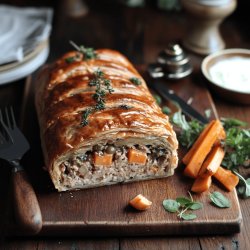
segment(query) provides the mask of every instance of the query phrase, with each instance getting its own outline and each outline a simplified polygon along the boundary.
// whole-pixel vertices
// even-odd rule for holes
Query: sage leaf
[[[183,213],[179,216],[184,220],[193,220],[197,218],[198,217],[194,214],[188,213]]]
[[[219,192],[216,191],[209,195],[211,202],[212,200],[212,203],[218,207],[223,208],[229,208],[231,206],[230,202],[224,195]]]
[[[176,201],[182,206],[186,206],[190,204],[191,202],[192,204],[192,200],[186,197],[180,197],[176,198]]]
[[[188,209],[195,210],[202,209],[203,205],[199,202],[192,202],[188,207],[190,208]]]
[[[163,201],[163,206],[166,211],[173,213],[177,212],[180,206],[178,202],[174,200],[170,199],[167,199]]]

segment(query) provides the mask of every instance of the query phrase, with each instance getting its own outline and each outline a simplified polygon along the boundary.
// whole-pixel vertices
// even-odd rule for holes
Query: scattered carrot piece
[[[147,198],[140,194],[138,195],[131,200],[130,199],[129,204],[133,207],[138,210],[147,210],[152,204],[152,202],[147,199]]]
[[[110,166],[112,165],[113,155],[114,154],[109,154],[99,155],[99,154],[95,152],[94,154],[93,161],[94,165],[97,166]]]
[[[210,176],[206,176],[208,177],[199,177],[196,179],[195,180],[192,186],[191,191],[195,192],[196,193],[200,193],[205,191],[208,190],[211,185],[212,181],[212,177]]]
[[[196,145],[197,146],[193,148],[194,152],[184,171],[184,174],[192,178],[196,178],[197,177],[200,170],[202,164],[204,160],[207,156],[218,137],[219,134],[221,134],[221,130],[223,130],[223,128],[219,120],[215,120],[215,121],[208,130],[206,134],[204,135],[203,140],[200,141],[200,144]]]
[[[133,163],[143,165],[145,165],[147,160],[147,154],[141,151],[134,149],[129,149],[128,152],[128,161],[129,163]]]
[[[214,146],[211,151],[208,155],[208,156],[202,165],[200,170],[198,176],[205,177],[211,176],[215,174],[219,167],[220,166],[225,154],[224,149],[219,146]]]
[[[220,166],[217,171],[213,176],[229,191],[232,191],[237,185],[239,181],[239,178],[229,170],[227,170]]]

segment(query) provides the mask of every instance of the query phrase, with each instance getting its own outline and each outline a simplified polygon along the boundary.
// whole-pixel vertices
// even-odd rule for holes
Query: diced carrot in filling
[[[147,154],[141,151],[134,149],[129,149],[128,152],[128,156],[127,154],[128,160],[129,163],[133,163],[141,165],[145,165],[147,160]]]
[[[113,154],[107,154],[99,155],[99,154],[95,152],[94,154],[93,161],[95,166],[111,166],[112,164]]]

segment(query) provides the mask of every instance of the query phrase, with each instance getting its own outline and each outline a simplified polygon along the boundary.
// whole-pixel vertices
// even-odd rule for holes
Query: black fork
[[[14,204],[17,222],[29,233],[37,233],[41,230],[42,224],[42,218],[40,209],[38,201],[35,193],[33,188],[28,180],[27,176],[23,168],[20,164],[20,161],[25,153],[29,150],[29,143],[20,130],[16,125],[16,121],[14,115],[13,109],[11,108],[5,108],[4,112],[0,111],[0,158],[1,158],[8,162],[11,167],[12,165],[12,177],[14,198],[15,206]]]

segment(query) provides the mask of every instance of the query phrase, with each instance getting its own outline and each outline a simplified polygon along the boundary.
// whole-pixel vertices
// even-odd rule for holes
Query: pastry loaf
[[[95,58],[88,58],[78,51],[69,52],[53,64],[47,66],[41,71],[37,80],[36,98],[36,106],[40,129],[41,140],[46,167],[57,190],[62,191],[94,187],[125,182],[166,177],[173,174],[178,162],[177,153],[178,142],[167,115],[163,114],[160,107],[156,103],[148,89],[144,80],[130,62],[119,52],[107,49],[95,50]]]

